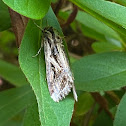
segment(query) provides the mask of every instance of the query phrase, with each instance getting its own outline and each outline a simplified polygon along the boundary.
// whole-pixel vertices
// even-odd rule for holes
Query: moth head
[[[60,40],[60,36],[57,30],[52,27],[46,27],[42,30],[44,37],[47,37],[45,38],[49,37],[48,38],[57,39],[59,38]]]

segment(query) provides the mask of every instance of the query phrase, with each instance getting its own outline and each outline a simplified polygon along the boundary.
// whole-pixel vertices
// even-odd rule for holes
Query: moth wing
[[[45,37],[44,40],[44,49],[46,65],[46,75],[48,87],[51,97],[55,102],[59,102],[59,100],[61,100],[70,93],[72,88],[75,100],[77,101],[77,96],[74,85],[74,79],[73,77],[70,69],[68,60],[65,53],[63,49],[62,40],[61,38],[58,42],[54,39],[52,38],[54,34],[55,33],[50,33],[53,31],[46,31],[47,34],[48,32],[48,37]]]

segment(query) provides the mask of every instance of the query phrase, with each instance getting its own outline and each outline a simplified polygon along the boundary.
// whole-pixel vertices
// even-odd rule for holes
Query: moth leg
[[[33,56],[31,57],[35,57],[39,55],[41,51],[41,50],[43,47],[43,40],[41,43],[41,46],[38,51],[37,54],[36,54]]]

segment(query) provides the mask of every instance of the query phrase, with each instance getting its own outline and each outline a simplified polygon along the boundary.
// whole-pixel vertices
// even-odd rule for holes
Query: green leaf
[[[6,30],[6,29],[10,28],[11,24],[10,22],[10,18],[8,10],[8,7],[1,1],[3,0],[0,0],[0,31]]]
[[[81,94],[78,98],[78,101],[75,105],[75,116],[81,116],[85,114],[87,113],[85,112],[88,112],[91,108],[94,102],[94,100],[90,94],[88,93],[83,92],[85,93]]]
[[[104,34],[102,35],[117,39],[118,40],[120,40],[120,38],[118,34],[112,29],[100,21],[88,14],[84,12],[80,11],[79,10],[76,18],[77,22],[78,21],[87,27],[99,33],[100,34]]]
[[[41,125],[39,119],[38,108],[36,100],[35,102],[28,106],[26,110],[26,112],[24,118],[23,126],[40,126]]]
[[[104,52],[117,51],[121,51],[124,49],[120,47],[117,47],[119,46],[112,44],[114,43],[104,42],[96,42],[92,44],[92,47],[95,52],[99,53]]]
[[[126,103],[126,93],[121,100],[119,105],[117,109],[116,116],[115,114],[114,126],[125,126],[126,124],[126,113],[125,109]]]
[[[20,49],[19,60],[21,68],[26,76],[32,87],[35,93],[37,100],[38,104],[38,108],[40,120],[42,126],[52,126],[52,124],[56,126],[69,126],[72,115],[73,110],[74,106],[74,102],[73,97],[68,96],[63,100],[58,103],[54,102],[51,98],[49,93],[46,81],[45,69],[45,65],[43,49],[41,50],[41,54],[34,58],[31,56],[35,55],[40,47],[40,33],[41,31],[36,27],[32,21],[29,21],[22,41]],[[55,28],[61,32],[59,28],[59,25],[56,18],[51,9],[50,9],[45,18],[44,17],[44,21],[48,23],[48,25],[55,27]]]
[[[95,121],[93,125],[94,126],[113,126],[113,122],[109,115],[104,111],[102,111],[98,116]],[[120,126],[122,126],[121,124]]]
[[[86,56],[83,58],[77,61],[72,64],[75,78],[76,89],[86,91],[93,91],[91,92],[98,91],[104,91],[113,90],[126,86],[126,64],[126,53],[124,52],[108,52],[110,53],[93,54],[95,55]]]
[[[1,126],[5,125],[3,124],[5,123],[10,119],[13,117],[22,110],[30,103],[31,99],[35,98],[33,93],[29,85],[25,85],[25,86],[18,88],[11,89],[1,92],[0,95],[1,102],[0,103],[0,111],[1,115],[0,118],[0,122]]]
[[[80,1],[76,0],[69,0],[71,1],[79,7],[89,13],[93,16],[107,25],[113,29],[121,35],[122,35],[122,39],[125,35],[126,37],[126,24],[125,20],[126,16],[126,7],[122,6],[118,4],[107,1],[101,0],[78,0]],[[126,46],[124,42],[121,42],[125,45],[123,46]]]
[[[44,17],[48,10],[50,5],[51,0],[20,0],[22,1],[18,0],[4,0],[2,1],[15,11],[27,17],[34,19],[42,19],[40,18]]]
[[[96,40],[102,41],[106,41],[106,39],[104,35],[100,33],[99,33],[92,29],[84,25],[81,25],[81,28],[82,32],[84,35],[85,36],[89,37]]]
[[[20,86],[24,85],[29,82],[26,81],[26,79],[24,75],[20,69],[18,67],[6,62],[2,60],[0,60],[0,76],[11,83],[12,84],[19,87]]]
[[[81,0],[70,0],[79,6],[80,7],[85,9],[87,6],[87,8],[92,10],[96,13],[116,23],[117,24],[118,24],[123,27],[126,28],[126,21],[125,23],[126,17],[126,7],[120,5],[115,3],[103,0],[94,0],[96,1],[90,0],[83,0],[85,1]]]

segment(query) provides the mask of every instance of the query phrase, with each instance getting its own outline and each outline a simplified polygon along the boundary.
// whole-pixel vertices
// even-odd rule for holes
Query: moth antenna
[[[33,19],[33,22],[39,29],[43,31],[43,30]]]

